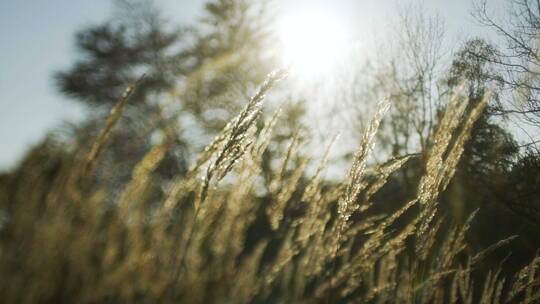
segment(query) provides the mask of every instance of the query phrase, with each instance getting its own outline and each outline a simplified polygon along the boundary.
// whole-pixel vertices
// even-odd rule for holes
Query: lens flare
[[[316,78],[332,72],[335,69],[343,62],[349,50],[350,43],[347,38],[346,29],[344,25],[337,17],[323,11],[317,11],[314,10],[288,14],[282,17],[278,24],[278,34],[281,42],[282,56],[283,63],[291,68],[291,72],[303,78]]]

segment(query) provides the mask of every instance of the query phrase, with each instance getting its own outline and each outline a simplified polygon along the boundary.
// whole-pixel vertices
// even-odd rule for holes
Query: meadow
[[[390,159],[377,166],[368,164],[369,155],[378,151],[373,142],[381,120],[390,105],[388,100],[382,100],[367,126],[344,181],[327,183],[323,179],[327,158],[315,160],[302,157],[290,166],[297,155],[298,139],[292,139],[286,152],[278,157],[280,164],[270,172],[268,181],[261,182],[261,162],[281,113],[264,118],[262,114],[266,94],[279,81],[287,81],[285,71],[271,73],[239,113],[199,155],[186,174],[176,176],[163,192],[152,181],[154,172],[170,146],[169,137],[156,144],[132,167],[130,181],[111,195],[111,185],[97,180],[96,172],[103,169],[100,158],[108,148],[117,123],[138,84],[134,84],[114,107],[90,147],[74,145],[71,150],[47,142],[31,151],[15,173],[4,178],[0,193],[6,215],[0,237],[0,297],[3,303],[538,303],[540,299],[540,258],[538,254],[510,278],[500,273],[504,260],[487,270],[481,266],[486,256],[513,241],[514,237],[502,240],[479,251],[472,250],[466,241],[466,233],[477,212],[472,212],[464,223],[449,224],[440,213],[439,197],[453,177],[473,125],[484,109],[486,100],[468,106],[467,98],[455,93],[434,133],[429,151]],[[394,202],[400,207],[389,215],[370,212],[374,204],[372,199],[395,172],[413,158],[421,158],[424,168],[412,200]],[[312,163],[317,169],[308,174],[306,169]]]
[[[474,303],[540,303],[540,154],[537,137],[540,124],[540,59],[537,42],[540,25],[540,1],[512,0],[506,23],[493,19],[486,1],[475,1],[476,20],[498,35],[494,43],[482,37],[446,40],[444,24],[438,15],[429,16],[420,5],[397,12],[395,29],[377,31],[373,41],[352,39],[347,30],[368,33],[370,28],[347,27],[338,13],[335,17],[324,7],[287,8],[280,18],[265,1],[231,0],[204,1],[199,22],[179,26],[164,16],[151,0],[115,0],[115,14],[104,22],[77,31],[73,65],[52,75],[57,91],[86,107],[85,119],[60,126],[29,150],[12,170],[0,173],[0,303],[87,304],[110,303]]]

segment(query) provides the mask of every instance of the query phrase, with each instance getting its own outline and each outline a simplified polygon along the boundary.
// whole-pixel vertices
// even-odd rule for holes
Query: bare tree
[[[428,139],[434,128],[437,111],[444,102],[445,89],[439,82],[445,70],[444,65],[445,26],[440,16],[430,14],[421,6],[401,7],[398,13],[398,22],[392,33],[379,45],[373,58],[352,73],[348,85],[354,88],[343,88],[350,96],[345,98],[347,109],[353,108],[357,116],[354,120],[362,124],[363,118],[369,117],[367,104],[386,98],[390,99],[392,105],[381,126],[379,141],[389,154],[394,156],[424,149],[428,146]],[[363,128],[361,124],[357,129]]]
[[[489,10],[486,0],[477,0],[475,4],[473,15],[478,22],[487,27],[492,29],[502,41],[504,48],[495,51],[494,56],[488,56],[475,52],[470,53],[481,59],[495,64],[500,68],[501,78],[507,93],[503,108],[500,109],[500,115],[517,114],[534,127],[540,128],[540,55],[539,51],[540,25],[540,0],[514,0],[508,1],[508,16],[505,20],[494,17],[494,13]]]

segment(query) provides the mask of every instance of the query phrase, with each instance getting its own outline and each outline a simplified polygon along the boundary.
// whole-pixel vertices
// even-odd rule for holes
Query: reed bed
[[[481,277],[475,272],[485,257],[514,238],[503,240],[480,252],[471,251],[464,237],[475,213],[462,225],[452,225],[440,214],[438,197],[452,179],[473,125],[485,107],[485,100],[471,106],[457,93],[449,104],[432,139],[429,151],[388,160],[380,166],[369,166],[368,157],[375,150],[374,139],[389,102],[382,101],[367,128],[345,181],[330,183],[323,179],[329,152],[318,162],[299,154],[300,137],[292,138],[289,148],[279,159],[281,164],[265,178],[261,178],[263,156],[272,139],[272,130],[279,121],[279,111],[259,125],[265,94],[285,76],[283,71],[271,75],[245,107],[200,154],[190,171],[169,181],[164,196],[151,195],[157,190],[150,181],[154,172],[170,146],[167,138],[153,147],[132,169],[132,178],[121,190],[117,199],[110,200],[105,183],[96,181],[102,151],[106,149],[118,118],[135,87],[129,89],[115,108],[90,149],[67,152],[60,148],[51,156],[41,156],[37,149],[6,182],[1,194],[1,207],[6,216],[0,236],[0,298],[2,303],[540,303],[540,255],[534,258],[513,277],[503,277],[500,265]],[[413,157],[421,157],[425,167],[414,198],[400,203],[400,208],[390,214],[372,214],[373,197],[386,183],[390,177]],[[310,174],[309,165],[318,168]]]

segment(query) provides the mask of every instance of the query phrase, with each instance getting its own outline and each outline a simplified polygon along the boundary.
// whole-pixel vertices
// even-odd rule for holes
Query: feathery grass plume
[[[281,116],[282,110],[281,108],[278,108],[270,118],[270,119],[265,122],[257,137],[255,142],[252,146],[252,149],[250,153],[251,158],[251,162],[256,166],[255,169],[260,170],[260,162],[262,162],[263,153],[264,153],[271,141],[273,131]]]
[[[377,106],[377,110],[366,130],[361,141],[361,146],[357,153],[355,154],[354,159],[346,180],[346,187],[344,191],[343,196],[338,203],[338,212],[340,215],[340,226],[347,222],[353,211],[357,208],[356,203],[358,201],[358,197],[361,191],[362,179],[370,151],[373,149],[375,143],[374,138],[377,132],[380,123],[383,117],[390,105],[389,100],[386,99],[379,102]],[[340,231],[345,227],[341,227]]]
[[[378,103],[378,109],[365,132],[362,140],[360,149],[356,154],[351,168],[347,177],[347,181],[341,196],[338,201],[338,217],[333,227],[333,236],[331,236],[329,248],[333,248],[329,251],[330,255],[326,258],[334,259],[334,266],[336,257],[342,238],[343,232],[347,229],[349,225],[348,221],[353,212],[361,209],[358,201],[362,192],[366,186],[362,179],[364,174],[367,160],[369,153],[372,149],[374,144],[373,140],[383,116],[389,106],[389,100],[384,100]],[[358,256],[367,256],[369,252],[373,252],[377,246],[372,246],[374,241],[380,245],[383,233],[381,229],[379,234],[366,243]],[[320,295],[326,291],[331,290],[334,284],[334,280],[340,281],[346,278],[348,272],[339,272],[337,276],[331,274],[329,283],[323,287],[319,288],[317,293]],[[377,186],[384,183],[385,176],[383,175],[383,181],[375,184]],[[392,166],[396,169],[405,162],[398,162],[398,166]],[[388,170],[387,174],[392,173]]]
[[[128,227],[125,232],[118,231],[109,238],[105,245],[111,252],[116,250],[118,239],[123,237],[118,234],[125,235],[127,252],[124,256],[123,265],[110,272],[112,277],[121,276],[116,273],[121,272],[135,271],[135,268],[141,267],[139,260],[150,251],[144,248],[147,242],[144,237],[145,218],[149,209],[147,205],[150,201],[149,194],[151,190],[150,175],[157,167],[164,156],[170,142],[165,139],[162,144],[157,145],[150,150],[134,167],[132,175],[132,179],[125,187],[121,193],[118,204],[115,209],[115,216],[111,223],[121,226],[125,225]],[[114,233],[114,226],[109,232]],[[117,221],[115,224],[113,220]]]
[[[88,176],[92,175],[95,168],[96,162],[98,158],[108,141],[110,137],[113,128],[118,121],[130,97],[144,79],[146,77],[143,75],[132,85],[126,89],[118,103],[112,108],[110,113],[106,120],[105,127],[102,129],[97,138],[94,142],[86,158],[86,163],[83,172]]]
[[[318,186],[322,172],[325,167],[331,145],[335,142],[335,137],[329,145],[315,173],[304,188],[300,201],[306,208],[302,216],[292,221],[288,226],[287,236],[281,246],[280,253],[276,259],[278,267],[273,266],[270,279],[274,280],[279,272],[283,272],[280,284],[284,290],[288,290],[288,301],[293,301],[302,296],[307,285],[311,280],[323,272],[328,252],[325,246],[329,231],[325,228],[331,219],[331,215],[327,209],[331,202],[335,202],[343,191],[338,187],[323,194]],[[286,188],[294,188],[297,182],[291,183],[288,180]],[[298,180],[293,176],[300,170],[296,169],[292,174],[292,180]],[[300,160],[301,168],[306,160]],[[294,237],[289,237],[292,231]],[[290,290],[289,286],[295,286]]]
[[[443,172],[442,177],[443,179],[441,183],[442,191],[444,191],[450,182],[455,173],[458,163],[464,150],[465,143],[469,140],[473,126],[485,109],[487,105],[487,102],[491,99],[493,92],[489,91],[472,109],[468,114],[467,120],[465,122],[462,129],[454,143],[452,148],[446,158],[446,166],[443,167]]]
[[[416,249],[418,253],[426,250],[425,246],[429,245],[428,238],[428,234],[429,226],[437,212],[437,198],[440,192],[445,190],[453,176],[464,149],[464,144],[469,138],[472,127],[485,108],[489,96],[485,96],[482,100],[475,105],[467,117],[463,126],[452,146],[450,146],[451,139],[464,116],[467,103],[456,104],[459,97],[453,96],[452,101],[449,105],[447,111],[443,117],[440,126],[434,136],[434,144],[427,157],[426,174],[421,178],[419,186],[418,195],[419,201],[423,209],[421,216],[422,218],[416,234],[418,241],[416,245]]]
[[[471,262],[473,265],[478,263],[481,261],[488,255],[497,249],[502,247],[511,242],[519,237],[520,236],[514,235],[507,238],[501,240],[493,244],[474,255],[471,259]]]
[[[301,217],[295,220],[294,226],[299,226],[297,239],[300,243],[302,248],[308,244],[308,240],[316,231],[315,226],[318,224],[322,224],[320,221],[320,215],[323,201],[320,186],[321,180],[321,176],[326,168],[330,151],[338,138],[338,136],[334,136],[328,144],[314,175],[309,179],[300,199],[301,202],[307,202],[307,209],[304,217]]]
[[[199,217],[205,214],[209,207],[204,204],[208,196],[208,193],[211,181],[215,176],[217,183],[228,173],[232,170],[233,166],[250,148],[254,141],[255,129],[255,123],[259,116],[262,110],[262,104],[266,94],[275,84],[286,76],[286,70],[278,70],[268,75],[265,81],[238,116],[232,120],[230,124],[222,131],[204,152],[205,156],[199,159],[193,170],[198,170],[206,161],[210,162],[204,174],[198,195],[193,204],[193,214],[186,225],[188,227],[183,232],[182,242],[179,247],[181,254],[174,276],[175,283],[180,278],[182,271],[184,274],[187,266],[186,262],[191,261],[191,264],[198,264],[192,261],[199,261],[197,254],[198,248],[202,245],[203,235],[197,235],[196,232],[199,228]],[[207,223],[211,220],[206,219]]]
[[[215,142],[222,143],[218,145],[219,149],[210,157],[214,159],[207,168],[200,194],[200,201],[204,201],[212,178],[216,175],[219,182],[230,170],[234,164],[243,154],[251,143],[246,135],[249,129],[254,126],[255,121],[260,115],[262,108],[262,103],[268,90],[270,90],[275,84],[286,76],[286,70],[279,70],[268,75],[265,81],[254,96],[250,100],[244,109],[234,120],[229,129],[226,128],[223,133],[218,136],[216,141],[213,142],[210,147],[213,147]]]
[[[434,201],[439,192],[439,187],[448,173],[443,171],[443,156],[448,146],[453,133],[458,127],[459,118],[465,113],[465,105],[458,105],[456,95],[451,104],[447,113],[443,118],[438,132],[436,135],[435,144],[433,149],[428,156],[428,169],[426,175],[423,176],[419,187],[419,195],[417,199],[412,201],[385,221],[374,230],[371,237],[370,237],[359,252],[363,252],[357,256],[369,260],[374,256],[378,256],[384,252],[391,252],[403,248],[404,240],[413,233],[419,233],[415,227],[417,222],[421,224],[420,228],[425,230],[422,235],[424,238],[420,241],[422,256],[427,257],[427,252],[434,242],[437,229],[431,228],[427,228],[435,214]],[[404,230],[396,236],[388,239],[389,235],[384,232],[384,228],[387,227],[397,219],[402,213],[413,205],[418,201],[425,203],[429,203],[427,207],[423,209],[419,217]],[[467,135],[469,131],[482,109],[482,104],[475,108],[458,138],[459,139],[449,154],[454,160],[459,158],[462,151],[461,147],[463,142],[467,139]],[[356,271],[362,271],[362,264],[358,259],[357,262],[349,263],[347,269],[356,269]],[[345,271],[341,271],[335,279],[339,282],[343,281],[351,272]],[[379,247],[385,239],[387,238],[385,246]],[[452,165],[457,165],[457,162],[452,162]],[[370,267],[365,263],[363,267]],[[439,293],[436,297],[442,297]],[[436,296],[433,293],[430,297]],[[462,244],[459,240],[457,243]]]
[[[443,223],[443,219],[439,218],[426,233],[425,237],[423,240],[423,244],[417,251],[418,256],[421,260],[425,260],[427,259],[431,249],[435,243],[437,239],[437,235]]]
[[[234,285],[232,284],[233,291],[230,293],[234,296],[234,300],[240,303],[249,303],[255,298],[260,291],[261,287],[264,283],[259,274],[258,268],[261,263],[262,256],[268,244],[268,243],[264,241],[257,245],[257,246],[249,256],[245,257],[235,271],[236,272]]]
[[[523,297],[522,303],[535,303],[535,301],[540,300],[540,274],[536,271],[540,266],[540,260],[539,251],[537,251],[535,256],[530,263],[521,269],[515,276],[509,293],[506,302],[511,302],[516,300],[519,296]]]
[[[266,285],[270,286],[278,276],[284,268],[299,252],[297,246],[292,242],[293,236],[292,231],[287,231],[284,241],[277,254],[272,264],[268,265],[262,272],[262,277]]]
[[[461,227],[454,225],[449,228],[445,238],[440,246],[438,251],[432,250],[436,236],[442,224],[442,219],[439,219],[429,230],[426,237],[423,241],[425,242],[418,253],[419,260],[428,265],[429,269],[421,271],[419,278],[424,281],[426,286],[422,290],[422,302],[430,302],[434,299],[443,297],[444,282],[439,274],[443,274],[447,275],[459,271],[455,265],[457,257],[467,246],[465,242],[465,233],[469,230],[470,224],[478,210],[475,210]],[[428,258],[429,253],[437,255],[430,260]],[[469,260],[468,271],[472,271],[472,265]],[[432,276],[438,276],[438,280],[431,280]]]
[[[135,166],[132,173],[132,179],[122,192],[119,201],[118,211],[121,217],[122,217],[128,214],[128,208],[133,208],[137,201],[141,201],[145,199],[140,197],[148,185],[149,183],[150,175],[157,167],[165,155],[166,151],[171,144],[165,140],[161,144],[156,146],[149,150],[146,154]]]
[[[332,148],[338,139],[340,135],[334,135],[328,144],[316,170],[315,174],[310,179],[302,196],[302,201],[317,201],[318,197],[317,193],[320,188],[321,179],[323,172],[327,167],[329,155]]]
[[[365,186],[363,192],[363,196],[362,201],[367,203],[375,193],[377,193],[387,182],[390,175],[398,170],[410,159],[419,155],[420,154],[409,154],[404,156],[396,157],[392,158],[381,165],[367,171],[366,174],[374,175],[375,179]]]
[[[369,303],[377,297],[377,301],[383,303],[388,302],[392,302],[393,298],[393,292],[397,286],[397,281],[396,279],[398,267],[396,256],[392,254],[385,256],[381,259],[378,269],[372,268],[368,274],[369,278],[365,279],[367,292],[362,299],[362,303]],[[341,294],[345,296],[351,293],[352,290],[344,289]],[[356,284],[349,284],[353,286]]]
[[[505,277],[503,262],[481,273],[485,256],[516,237],[504,239],[479,252],[470,252],[465,236],[477,211],[473,212],[463,225],[445,225],[446,218],[437,216],[438,196],[447,186],[452,177],[474,122],[481,113],[484,101],[468,111],[457,95],[452,100],[435,133],[415,197],[400,203],[398,210],[387,215],[364,212],[371,204],[372,199],[414,154],[393,159],[368,169],[367,161],[379,123],[388,102],[382,102],[366,132],[346,180],[340,183],[324,180],[323,175],[332,142],[328,147],[314,175],[308,177],[305,168],[309,160],[297,150],[297,144],[305,139],[296,136],[282,158],[281,166],[266,172],[273,180],[263,179],[263,155],[271,142],[272,131],[278,122],[279,110],[258,130],[254,127],[261,110],[263,95],[281,75],[272,75],[242,111],[202,153],[186,176],[177,176],[168,185],[153,185],[152,176],[169,146],[167,140],[153,147],[132,169],[132,178],[116,198],[107,197],[108,190],[117,185],[107,184],[105,178],[91,191],[80,185],[81,171],[79,154],[56,150],[55,157],[44,160],[32,157],[19,168],[21,178],[8,196],[13,206],[0,234],[0,279],[0,297],[4,303],[355,303],[533,303],[540,301],[540,259],[538,255],[514,277]],[[94,167],[127,99],[123,99],[114,111],[91,149],[87,161]],[[298,206],[302,210],[289,217],[289,208]],[[227,173],[230,178],[213,188]]]
[[[540,286],[540,281],[538,277],[540,277],[536,272],[536,270],[540,265],[540,261],[539,252],[537,251],[535,256],[530,263],[525,266],[512,278],[512,282],[510,286],[509,291],[506,297],[504,302],[507,303],[519,302],[524,303],[535,303],[531,301],[534,299],[540,299],[540,290],[538,290]],[[534,289],[537,292],[533,293]]]
[[[220,221],[231,223],[212,233],[212,252],[216,256],[216,260],[233,268],[239,256],[244,249],[245,238],[249,227],[256,218],[256,214],[257,206],[254,199],[254,195],[253,191],[256,186],[256,177],[260,172],[263,153],[270,142],[271,138],[271,133],[278,120],[281,111],[277,110],[274,114],[264,125],[250,148],[250,150],[237,167],[236,172],[236,180],[232,186],[220,211]]]
[[[388,99],[384,99],[379,102],[377,106],[377,110],[371,120],[363,135],[360,148],[355,154],[353,162],[347,176],[342,194],[338,201],[338,217],[333,227],[334,233],[335,234],[330,243],[330,255],[326,258],[333,259],[338,251],[343,232],[347,229],[349,219],[353,212],[359,208],[358,199],[363,187],[362,179],[369,155],[375,144],[374,139],[381,121],[384,115],[388,109],[390,104]],[[331,281],[330,286],[333,285]]]
[[[501,270],[500,268],[494,271],[494,272],[490,270],[487,275],[485,279],[481,294],[481,297],[479,303],[485,304],[494,303],[500,303],[500,297],[505,280],[499,278]]]
[[[460,269],[457,277],[456,282],[461,300],[465,303],[472,303],[473,299],[473,282],[471,276],[471,268],[469,263],[464,269]]]
[[[444,167],[444,155],[451,143],[451,139],[461,120],[465,112],[467,106],[467,102],[458,102],[462,99],[458,91],[452,97],[440,122],[436,132],[433,136],[433,146],[428,152],[425,172],[420,182],[418,190],[418,196],[420,204],[424,205],[432,202],[439,193],[439,187],[441,176],[441,171]],[[462,87],[459,91],[463,89]]]
[[[293,154],[297,156],[300,146],[298,134],[296,134],[292,139],[281,165],[281,169],[279,170],[277,175],[272,178],[269,186],[269,190],[272,194],[273,198],[273,202],[269,204],[266,210],[272,230],[278,230],[283,217],[287,202],[289,201],[297,187],[301,177],[304,175],[304,172],[309,162],[308,158],[302,158],[297,166],[288,177],[286,173],[288,165],[291,160]]]

